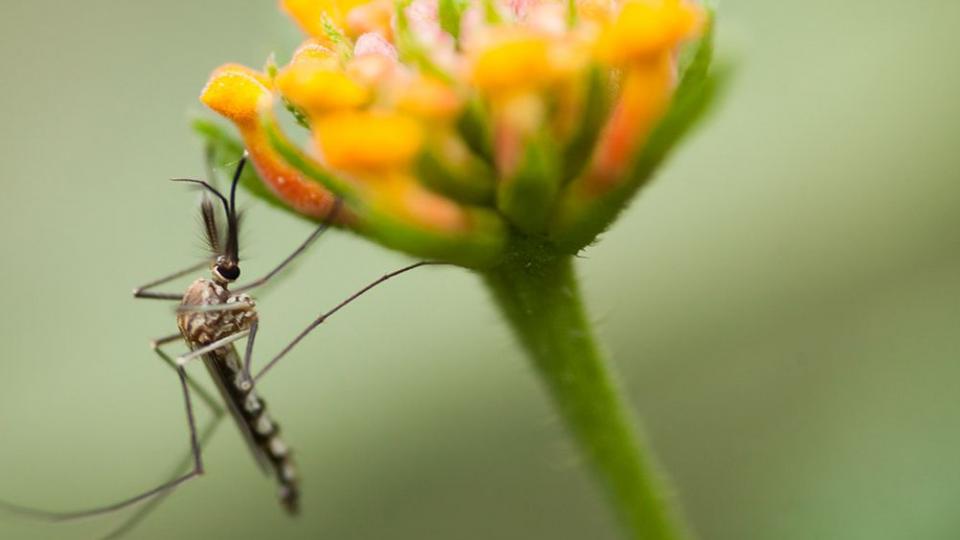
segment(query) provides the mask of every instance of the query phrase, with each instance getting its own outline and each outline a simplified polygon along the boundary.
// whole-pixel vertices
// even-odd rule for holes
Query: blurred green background
[[[954,0],[776,2],[725,0],[721,8],[724,49],[740,59],[739,75],[719,113],[673,159],[620,223],[579,264],[593,316],[692,521],[704,539],[952,539],[960,537],[960,72],[960,4]],[[195,99],[211,68],[228,60],[259,66],[272,50],[285,55],[299,39],[295,28],[268,2],[144,2],[92,0],[73,2],[4,2],[0,24],[0,304],[0,498],[54,510],[108,503],[159,482],[187,448],[176,377],[150,353],[147,340],[175,330],[170,306],[130,299],[130,289],[202,255],[194,194],[166,177],[203,174],[200,144],[187,129],[189,115],[203,112]],[[473,276],[453,269],[426,269],[387,286],[329,321],[264,381],[261,390],[297,452],[306,488],[303,517],[289,521],[275,502],[273,484],[259,474],[232,426],[225,422],[206,452],[208,475],[176,492],[130,538],[531,539],[616,539],[615,527],[530,371]],[[277,350],[311,318],[369,280],[407,260],[346,234],[329,234],[282,284],[261,295],[260,359]],[[246,198],[250,209],[245,238],[248,276],[265,270],[307,235],[312,227]],[[111,529],[122,515],[78,523],[50,525],[3,517],[1,538],[87,538]]]

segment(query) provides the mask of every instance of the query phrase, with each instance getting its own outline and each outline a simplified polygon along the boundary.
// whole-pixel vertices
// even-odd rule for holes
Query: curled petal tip
[[[280,6],[302,29],[308,35],[323,40],[328,39],[324,20],[328,17],[330,22],[339,28],[345,28],[347,16],[351,10],[368,2],[368,0],[280,0]]]
[[[319,62],[325,64],[331,69],[335,69],[339,66],[339,61],[335,52],[318,39],[309,39],[303,43],[294,51],[290,63],[292,65],[302,62]]]
[[[674,49],[683,42],[696,36],[701,30],[706,20],[706,12],[700,5],[684,0],[629,0],[623,6],[620,12],[604,31],[598,43],[598,55],[611,63],[616,64],[633,61],[641,61],[658,56],[661,52]]]
[[[268,87],[268,82],[265,76],[249,68],[234,64],[227,64],[215,70],[200,95],[200,100],[214,111],[239,124],[248,124],[256,122],[260,110],[269,105],[272,94]]]
[[[398,58],[397,49],[379,33],[369,32],[358,37],[354,49],[354,56],[361,56],[374,54],[383,56],[396,61]]]
[[[358,107],[366,103],[370,97],[370,91],[342,71],[330,69],[325,61],[308,61],[304,60],[292,64],[282,70],[277,76],[276,83],[281,93],[292,102],[303,108],[313,116],[335,110]]]
[[[473,59],[472,74],[473,81],[480,89],[490,93],[502,93],[522,89],[534,88],[549,80],[552,74],[548,42],[540,36],[523,33],[505,36],[477,51]]]

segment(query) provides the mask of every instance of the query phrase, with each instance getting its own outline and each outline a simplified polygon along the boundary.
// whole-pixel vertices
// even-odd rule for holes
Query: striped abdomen
[[[272,470],[279,484],[279,498],[285,509],[292,514],[298,513],[299,504],[299,488],[295,463],[293,462],[289,448],[281,438],[279,426],[267,415],[265,402],[256,394],[252,381],[243,373],[242,364],[233,346],[227,346],[205,357],[205,362],[232,414],[258,462],[264,467]]]

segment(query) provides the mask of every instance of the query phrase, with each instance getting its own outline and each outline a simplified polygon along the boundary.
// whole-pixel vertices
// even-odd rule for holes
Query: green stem
[[[670,509],[665,487],[650,452],[643,443],[637,424],[613,380],[595,341],[583,308],[571,256],[558,254],[545,245],[523,241],[516,244],[503,264],[485,273],[484,278],[517,337],[526,350],[566,424],[600,481],[632,538],[638,540],[675,540],[690,538],[677,514]]]

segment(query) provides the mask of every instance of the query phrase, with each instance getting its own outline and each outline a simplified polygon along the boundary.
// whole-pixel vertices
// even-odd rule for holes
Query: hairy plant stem
[[[678,514],[670,508],[670,500],[651,453],[644,443],[638,425],[614,381],[596,344],[590,324],[585,314],[571,256],[558,253],[548,245],[527,239],[515,241],[502,265],[484,272],[484,280],[547,388],[554,404],[607,494],[631,538],[638,540],[686,540],[689,535]]]

